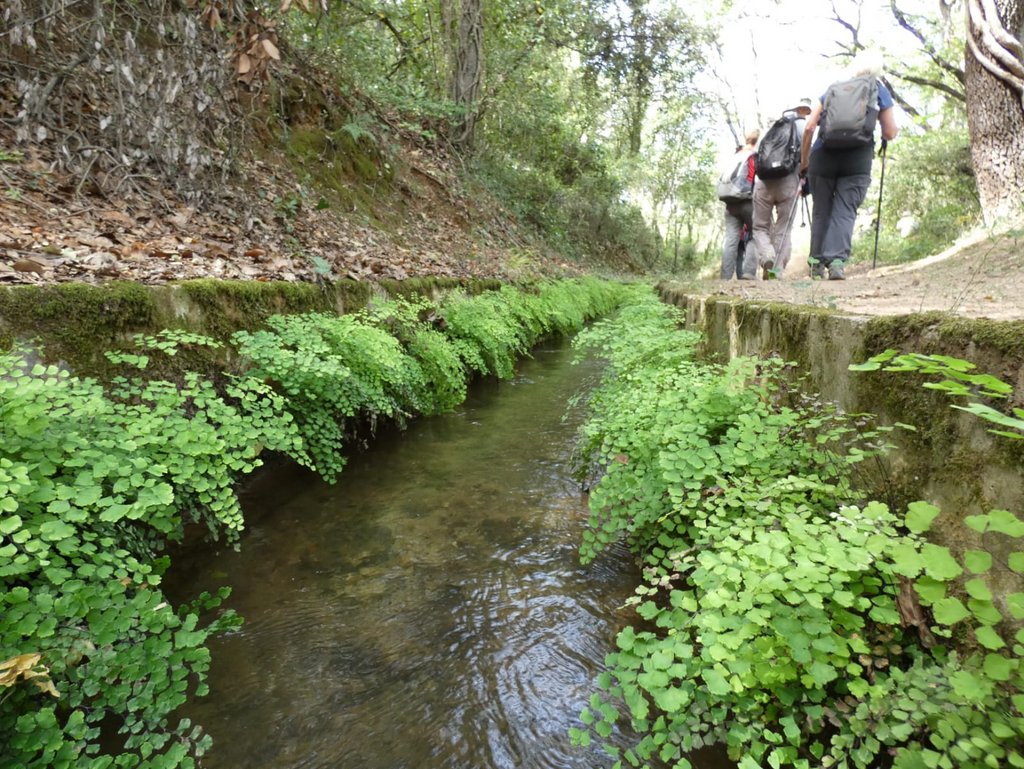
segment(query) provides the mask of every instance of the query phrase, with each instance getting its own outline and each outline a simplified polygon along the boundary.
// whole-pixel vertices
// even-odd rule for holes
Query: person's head
[[[799,117],[806,118],[812,112],[812,103],[811,99],[806,97],[800,99],[795,105],[788,108],[785,112],[791,112],[796,113]]]
[[[760,128],[755,128],[747,131],[745,135],[745,146],[750,147],[756,146],[757,143],[760,136]]]
[[[850,75],[853,77],[872,76],[876,78],[881,77],[884,67],[884,62],[882,54],[878,49],[862,49],[854,58],[850,64]]]

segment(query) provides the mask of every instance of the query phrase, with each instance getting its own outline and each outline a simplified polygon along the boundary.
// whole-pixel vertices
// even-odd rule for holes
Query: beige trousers
[[[777,273],[781,275],[789,261],[791,253],[791,229],[799,201],[799,174],[793,173],[779,179],[765,180],[757,179],[753,191],[752,236],[760,266],[765,266],[770,259]]]

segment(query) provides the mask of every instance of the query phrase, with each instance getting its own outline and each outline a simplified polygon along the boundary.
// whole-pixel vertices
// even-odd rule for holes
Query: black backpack
[[[827,90],[823,103],[820,137],[824,147],[834,149],[858,147],[873,144],[874,132],[878,117],[878,80],[872,76],[863,76],[832,84]]]
[[[796,124],[797,117],[784,115],[770,127],[762,139],[756,155],[755,168],[757,176],[764,180],[782,178],[795,172],[799,166],[801,154],[800,139]]]

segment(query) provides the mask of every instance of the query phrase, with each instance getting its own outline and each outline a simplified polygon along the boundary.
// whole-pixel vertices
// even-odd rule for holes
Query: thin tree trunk
[[[454,102],[463,109],[462,119],[452,138],[456,145],[467,147],[472,144],[477,114],[477,102],[483,75],[483,17],[482,0],[462,0],[459,21],[457,47],[455,54],[452,96]]]

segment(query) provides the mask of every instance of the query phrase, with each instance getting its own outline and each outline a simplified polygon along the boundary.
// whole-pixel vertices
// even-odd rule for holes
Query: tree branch
[[[899,104],[905,112],[914,117],[920,116],[920,112],[912,105],[904,99],[894,87],[890,79],[884,76],[881,79],[886,86],[895,102]],[[897,77],[902,77],[897,72],[890,72]]]
[[[964,91],[953,87],[943,82],[898,71],[890,68],[890,73],[895,77],[910,83],[939,91],[960,102],[966,103],[966,95]]]
[[[912,34],[920,42],[922,49],[938,67],[951,75],[962,85],[966,82],[963,68],[955,65],[944,59],[917,28],[913,26],[905,14],[897,5],[897,0],[891,0],[890,5],[893,15],[900,26]]]

